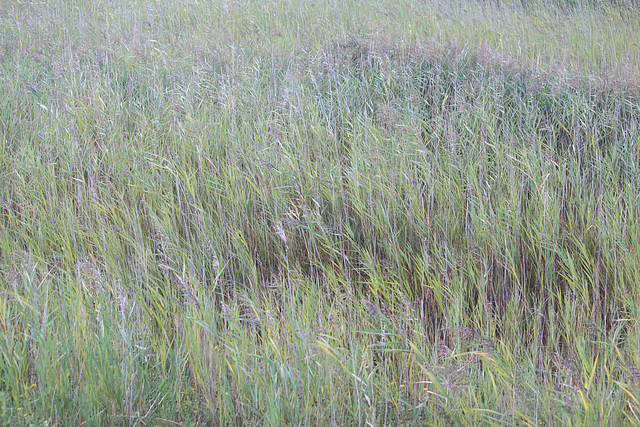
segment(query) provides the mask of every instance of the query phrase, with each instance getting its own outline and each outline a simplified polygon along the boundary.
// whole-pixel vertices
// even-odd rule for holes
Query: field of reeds
[[[0,1],[0,425],[70,426],[123,425],[640,425],[640,8],[630,1],[320,0]]]

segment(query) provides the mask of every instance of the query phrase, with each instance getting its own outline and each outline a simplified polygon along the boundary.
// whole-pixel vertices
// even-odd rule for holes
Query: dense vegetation
[[[635,3],[595,2],[357,1],[15,1],[1,0],[0,17],[0,419],[3,425],[406,425],[419,424],[640,425],[640,151],[640,13]]]

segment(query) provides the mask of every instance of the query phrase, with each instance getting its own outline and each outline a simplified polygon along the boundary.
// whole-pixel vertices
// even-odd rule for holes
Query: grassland
[[[640,149],[640,14],[636,4],[604,2],[346,1],[0,1],[0,425],[539,425],[640,425]]]

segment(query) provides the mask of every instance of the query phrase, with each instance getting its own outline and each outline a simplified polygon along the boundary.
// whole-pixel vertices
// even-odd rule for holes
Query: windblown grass
[[[635,3],[597,2],[517,3],[487,2],[282,2],[96,2],[92,1],[2,2],[0,37],[0,406],[2,425],[214,425],[577,424],[640,424],[640,287],[640,154],[638,150],[640,123],[640,15]]]

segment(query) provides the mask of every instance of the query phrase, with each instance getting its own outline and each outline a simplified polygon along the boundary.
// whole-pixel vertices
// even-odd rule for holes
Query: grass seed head
[[[282,241],[286,246],[287,243],[287,238],[284,230],[282,226],[281,222],[278,222],[275,228],[275,232],[276,234]]]

